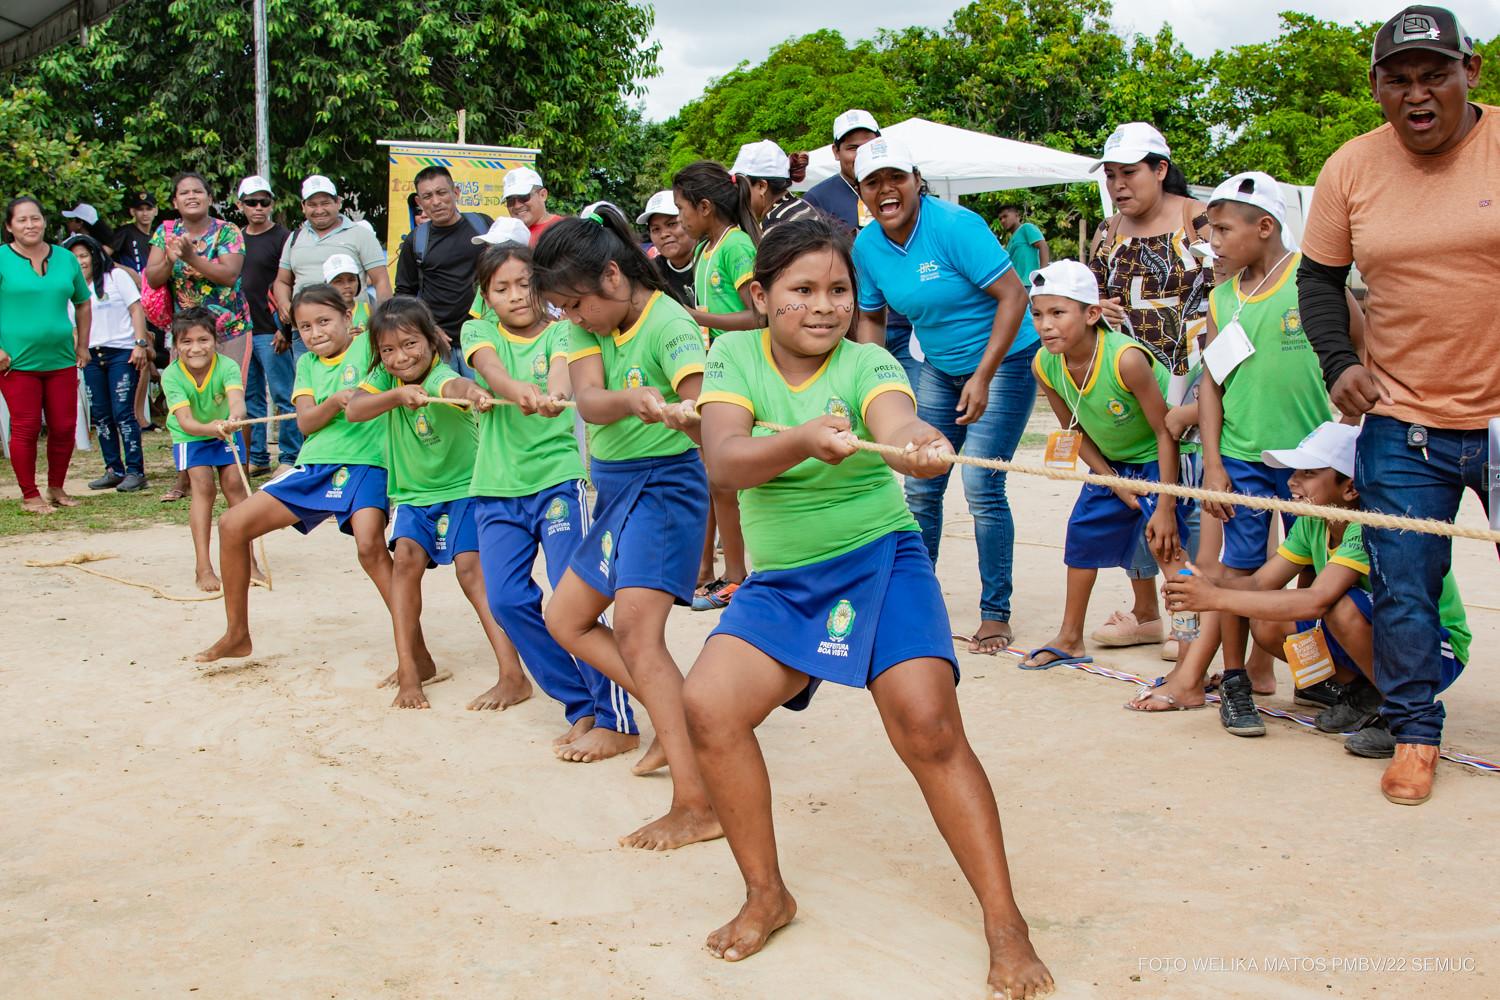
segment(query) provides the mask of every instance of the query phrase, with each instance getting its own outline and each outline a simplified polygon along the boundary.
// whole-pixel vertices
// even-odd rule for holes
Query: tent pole
[[[253,0],[252,10],[254,49],[255,129],[256,159],[256,170],[259,175],[269,178],[271,172],[268,115],[268,69],[266,15],[266,0]]]

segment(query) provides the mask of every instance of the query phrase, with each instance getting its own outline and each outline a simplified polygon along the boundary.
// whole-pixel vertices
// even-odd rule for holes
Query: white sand
[[[773,779],[784,870],[802,911],[765,953],[737,966],[713,960],[701,942],[737,909],[742,886],[723,841],[660,856],[620,849],[614,839],[665,808],[668,780],[629,776],[629,757],[587,766],[555,762],[546,745],[563,728],[559,708],[541,696],[504,714],[465,712],[464,702],[494,682],[487,647],[449,571],[429,575],[427,629],[436,657],[457,679],[430,688],[431,712],[396,712],[374,682],[392,665],[389,623],[346,538],[328,527],[305,539],[285,531],[269,539],[278,590],[251,595],[257,654],[242,667],[205,675],[183,659],[220,633],[218,604],[175,604],[67,570],[25,570],[24,559],[105,549],[122,557],[100,568],[189,591],[193,574],[185,527],[0,539],[0,689],[5,702],[0,881],[0,997],[166,996],[620,998],[886,997],[919,1000],[983,995],[986,956],[977,907],[863,693],[825,686],[808,713],[776,712],[761,731]],[[1062,669],[1023,674],[1012,659],[961,655],[967,727],[1000,797],[1019,901],[1064,997],[1500,997],[1495,831],[1500,828],[1500,777],[1442,763],[1435,799],[1418,809],[1389,806],[1377,791],[1383,763],[1350,757],[1335,740],[1273,719],[1263,740],[1225,736],[1212,711],[1143,717],[1120,711],[1130,686]],[[1062,598],[1059,544],[1073,488],[1035,480],[1012,481],[1022,543],[1017,547],[1017,643],[1035,646],[1052,635]],[[1449,746],[1500,758],[1500,685],[1491,671],[1500,613],[1473,609],[1475,661],[1449,695]],[[957,488],[941,573],[957,630],[976,624],[977,574]],[[1494,550],[1460,541],[1456,557],[1466,600],[1500,607]],[[670,645],[686,669],[715,617],[679,611],[671,619]],[[1153,651],[1097,652],[1102,663],[1153,676],[1166,670]],[[1105,574],[1090,613],[1094,623],[1127,601],[1123,574]],[[1403,972],[1352,971],[1335,960],[1402,963]],[[1291,708],[1284,667],[1281,694],[1266,703]]]

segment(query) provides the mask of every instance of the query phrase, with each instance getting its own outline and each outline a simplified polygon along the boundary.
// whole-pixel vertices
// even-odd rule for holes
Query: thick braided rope
[[[1360,509],[1352,509],[1190,487],[1073,470],[1063,470],[1005,460],[977,458],[960,454],[942,455],[947,463],[1035,476],[1060,481],[1088,483],[1138,494],[1155,493],[1190,499],[1365,525],[1370,527],[1478,540],[1500,545],[1500,531],[1484,528],[1472,528],[1438,520],[1403,517]],[[856,448],[894,457],[906,457],[903,448],[859,440]],[[757,420],[755,425],[779,432],[793,428]]]
[[[226,422],[228,426],[237,428],[261,424],[267,424],[294,419],[299,415],[295,413],[285,413],[266,417],[252,418]],[[443,397],[432,397],[427,402],[466,408],[471,407],[471,402],[466,399],[455,399]],[[517,405],[513,401],[506,399],[495,399],[495,405],[502,406],[512,406]],[[576,403],[571,400],[562,400],[561,405],[567,408],[576,408]]]
[[[177,595],[167,592],[152,584],[120,577],[90,568],[82,563],[115,558],[114,554],[86,552],[62,559],[50,560],[28,560],[23,564],[30,568],[69,568],[113,582],[149,591],[159,598],[171,601],[188,603],[195,602],[217,601],[223,597],[221,593],[187,596]]]

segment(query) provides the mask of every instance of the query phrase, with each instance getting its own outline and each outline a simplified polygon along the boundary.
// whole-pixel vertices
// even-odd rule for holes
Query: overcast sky
[[[648,116],[660,120],[702,93],[709,81],[744,60],[757,64],[779,41],[823,28],[834,28],[851,40],[871,37],[879,29],[918,24],[939,27],[963,4],[940,0],[763,0],[751,5],[715,0],[653,0],[656,12],[655,38],[663,44],[659,59],[663,73],[651,81],[646,103]],[[1154,34],[1164,22],[1170,22],[1179,40],[1199,56],[1234,45],[1268,40],[1277,34],[1277,11],[1293,7],[1335,21],[1371,20],[1392,15],[1400,8],[1395,0],[1116,0],[1114,21],[1117,31]],[[1468,31],[1485,40],[1500,33],[1500,0],[1463,0],[1452,4]]]

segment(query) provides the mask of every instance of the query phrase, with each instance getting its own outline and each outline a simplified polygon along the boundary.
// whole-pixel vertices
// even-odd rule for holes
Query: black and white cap
[[[1472,39],[1452,12],[1444,8],[1426,5],[1413,5],[1407,7],[1385,23],[1377,33],[1373,44],[1371,62],[1372,67],[1395,54],[1416,49],[1433,51],[1457,60],[1474,53]]]

